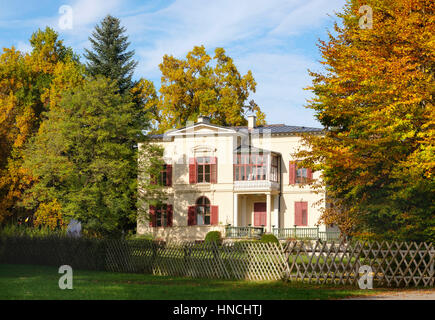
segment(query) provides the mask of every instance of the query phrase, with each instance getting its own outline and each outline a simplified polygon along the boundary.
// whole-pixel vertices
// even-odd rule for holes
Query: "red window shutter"
[[[295,202],[295,225],[300,226],[302,225],[302,211],[301,202]]]
[[[189,161],[189,182],[190,184],[194,184],[197,182],[197,178],[196,176],[197,172],[196,163],[196,159],[194,158],[190,158]]]
[[[300,226],[307,226],[308,224],[307,220],[308,218],[308,202],[295,202],[295,225]]]
[[[155,227],[156,225],[156,215],[155,210],[156,210],[155,206],[151,205],[149,207],[149,213],[150,217],[149,226],[151,227]]]
[[[173,205],[169,205],[171,204],[167,205],[167,225],[168,227],[172,227],[173,223]]]
[[[290,161],[289,164],[289,184],[295,184],[296,182],[296,162],[294,161]]]
[[[302,202],[301,205],[301,225],[306,226],[308,225],[307,221],[308,209],[308,203],[306,202]]]
[[[216,184],[217,182],[217,157],[212,157],[211,160],[211,183]]]
[[[312,180],[312,169],[308,168],[307,169],[307,180],[310,181]]]
[[[218,206],[213,206],[212,204],[211,209],[211,225],[218,225],[219,223],[218,210]]]
[[[166,186],[172,186],[172,165],[166,165]]]
[[[188,209],[188,226],[196,225],[196,206],[189,206]]]

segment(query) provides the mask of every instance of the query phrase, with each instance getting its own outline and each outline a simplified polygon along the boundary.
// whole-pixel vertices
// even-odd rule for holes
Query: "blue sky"
[[[82,54],[84,48],[90,48],[88,37],[97,23],[107,14],[117,16],[126,28],[132,48],[136,53],[135,58],[139,63],[135,73],[136,78],[143,77],[153,81],[156,87],[160,87],[160,73],[158,66],[164,54],[169,54],[181,58],[196,45],[204,45],[211,56],[216,47],[223,47],[228,55],[233,58],[242,75],[251,70],[257,83],[257,91],[252,97],[266,114],[266,122],[320,127],[311,110],[304,107],[311,93],[303,88],[312,83],[306,69],[321,70],[320,55],[316,44],[318,39],[327,39],[327,30],[332,30],[334,19],[334,12],[340,11],[346,0],[182,0],[164,1],[106,0],[22,1],[0,0],[0,47],[14,47],[27,52],[30,47],[28,41],[32,33],[39,28],[51,27],[58,31],[67,46],[71,46],[77,53]],[[73,29],[64,30],[59,27],[60,14],[58,9],[63,5],[70,5],[73,10]]]

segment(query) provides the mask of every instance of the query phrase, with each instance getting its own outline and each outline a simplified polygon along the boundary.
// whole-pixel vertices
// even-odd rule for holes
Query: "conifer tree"
[[[85,49],[85,57],[88,61],[86,64],[88,73],[93,76],[102,75],[113,80],[117,80],[120,91],[123,92],[133,86],[132,77],[134,70],[138,63],[133,60],[134,50],[126,51],[129,45],[128,38],[125,34],[126,29],[120,25],[120,20],[112,16],[108,15],[102,20],[101,24],[96,26],[94,31],[89,39],[92,46],[92,50]]]

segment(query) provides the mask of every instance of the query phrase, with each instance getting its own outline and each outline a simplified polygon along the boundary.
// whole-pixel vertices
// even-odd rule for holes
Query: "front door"
[[[267,220],[266,203],[254,203],[254,226],[266,226],[267,224]]]

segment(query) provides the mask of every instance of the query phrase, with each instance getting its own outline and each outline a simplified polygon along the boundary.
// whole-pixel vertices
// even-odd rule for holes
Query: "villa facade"
[[[217,230],[227,237],[252,237],[260,232],[275,233],[302,228],[317,228],[318,233],[326,231],[327,226],[317,224],[320,216],[320,207],[313,205],[326,195],[314,193],[310,186],[300,186],[307,179],[318,178],[318,173],[313,173],[308,169],[297,167],[297,160],[291,156],[301,144],[301,133],[309,132],[321,135],[322,129],[280,125],[256,126],[255,116],[250,116],[246,127],[225,127],[211,124],[207,117],[200,117],[197,122],[164,134],[151,136],[152,142],[163,146],[165,164],[160,181],[167,194],[167,201],[161,205],[148,207],[151,218],[146,221],[138,220],[137,234],[152,234],[157,238],[168,241],[173,240],[203,240],[208,231]]]

